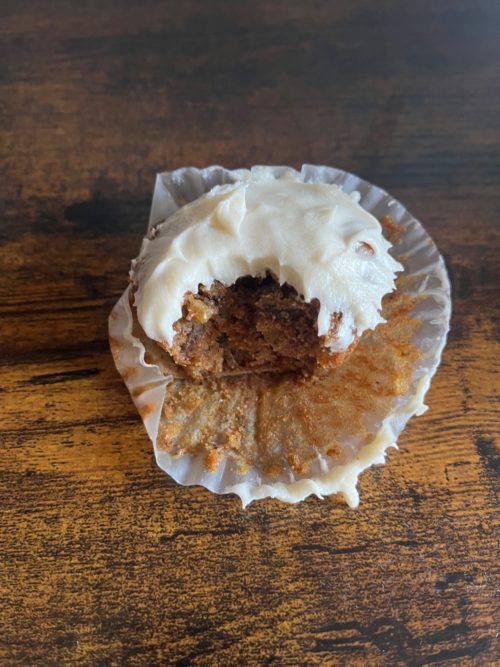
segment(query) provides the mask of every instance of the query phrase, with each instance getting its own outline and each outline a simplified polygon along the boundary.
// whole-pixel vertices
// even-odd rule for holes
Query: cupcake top
[[[332,352],[345,350],[365,331],[384,321],[380,313],[382,297],[394,289],[395,273],[404,268],[388,254],[391,244],[383,237],[380,223],[359,205],[359,194],[345,194],[337,185],[305,183],[293,171],[278,179],[266,168],[254,172],[240,171],[237,182],[212,188],[210,192],[180,209],[156,228],[152,237],[144,240],[140,256],[134,265],[135,303],[140,324],[149,338],[172,345],[175,334],[173,324],[182,317],[182,307],[186,293],[196,293],[201,284],[208,288],[216,281],[229,286],[242,276],[265,276],[269,271],[282,283],[288,283],[308,302],[317,299],[320,304],[317,324],[318,336],[327,335],[334,312],[342,315],[334,338],[329,345]]]

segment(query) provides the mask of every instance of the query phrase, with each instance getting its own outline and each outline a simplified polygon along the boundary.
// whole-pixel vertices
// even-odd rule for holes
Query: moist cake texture
[[[184,298],[183,315],[174,325],[176,333],[172,347],[163,342],[162,346],[192,379],[200,380],[206,377],[251,372],[276,372],[299,371],[304,375],[311,375],[317,365],[324,368],[337,366],[348,353],[332,353],[328,347],[329,340],[335,336],[342,314],[334,313],[331,318],[331,325],[327,336],[318,337],[317,325],[319,304],[316,299],[307,304],[290,284],[279,285],[276,277],[269,273],[262,278],[248,276],[240,278],[232,286],[226,286],[216,280],[209,289],[201,285],[196,295],[190,293]]]

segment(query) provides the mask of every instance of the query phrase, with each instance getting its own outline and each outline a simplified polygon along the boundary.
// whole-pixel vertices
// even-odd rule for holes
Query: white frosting
[[[304,183],[293,173],[277,180],[269,170],[263,169],[256,173],[238,171],[240,180],[234,183],[215,187],[210,192],[180,209],[158,227],[156,237],[144,240],[134,276],[137,286],[135,301],[139,320],[148,337],[172,345],[174,336],[173,324],[182,316],[182,303],[187,292],[197,292],[200,283],[208,287],[216,280],[228,286],[244,275],[263,276],[270,269],[282,283],[291,284],[307,302],[319,299],[318,336],[327,334],[332,313],[343,313],[335,341],[331,345],[332,352],[346,350],[356,336],[384,321],[379,312],[383,296],[394,289],[395,272],[404,268],[389,255],[390,243],[383,237],[380,223],[358,204],[359,194],[346,195],[337,185]],[[358,251],[362,242],[372,247],[373,255]]]

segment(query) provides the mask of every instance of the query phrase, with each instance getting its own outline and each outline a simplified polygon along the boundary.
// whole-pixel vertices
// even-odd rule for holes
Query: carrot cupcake
[[[237,492],[245,503],[268,495],[294,502],[314,493],[320,496],[341,491],[351,505],[357,504],[356,482],[359,471],[381,460],[410,415],[423,409],[422,396],[436,367],[447,330],[449,311],[449,286],[437,251],[425,275],[439,279],[443,298],[429,297],[418,270],[413,270],[403,243],[395,248],[389,239],[401,234],[411,244],[415,230],[426,236],[420,225],[384,193],[358,180],[354,189],[348,175],[326,168],[304,167],[300,173],[287,168],[259,167],[250,170],[188,169],[159,176],[149,231],[137,259],[132,263],[131,284],[111,315],[110,330],[114,358],[140,410],[161,466],[182,484],[201,484],[216,492]],[[418,332],[428,334],[429,326],[439,332],[431,351],[418,346]],[[425,315],[432,310],[434,321],[436,302],[441,309],[438,328]]]

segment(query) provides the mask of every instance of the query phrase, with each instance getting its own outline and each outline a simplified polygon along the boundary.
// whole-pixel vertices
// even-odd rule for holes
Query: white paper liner
[[[361,194],[360,204],[378,219],[388,215],[406,230],[391,251],[404,265],[406,274],[419,278],[411,293],[424,297],[411,313],[423,322],[412,342],[421,350],[423,356],[415,363],[411,387],[405,395],[394,399],[391,412],[384,418],[373,441],[362,448],[351,462],[316,471],[310,478],[267,483],[257,471],[251,470],[245,475],[238,475],[227,460],[223,460],[215,473],[207,472],[204,455],[186,455],[174,457],[157,447],[157,437],[168,378],[163,375],[158,366],[146,363],[144,346],[132,333],[133,318],[129,303],[130,287],[126,289],[110,314],[109,329],[112,351],[117,369],[122,376],[140,413],[153,446],[158,465],[181,485],[202,485],[214,493],[236,493],[245,506],[253,500],[271,497],[295,504],[312,494],[321,497],[341,492],[350,507],[356,507],[360,501],[356,487],[359,474],[372,465],[384,463],[386,449],[397,446],[396,441],[410,417],[425,412],[424,397],[439,363],[446,340],[451,312],[450,285],[443,260],[432,240],[418,221],[397,201],[384,191],[352,174],[327,166],[303,165],[300,175],[305,182],[337,183],[348,193],[356,190]],[[199,197],[216,185],[234,181],[240,170],[231,171],[219,166],[202,169],[188,167],[157,175],[148,229],[163,221],[181,206]],[[277,177],[288,171],[290,167],[271,167]]]

